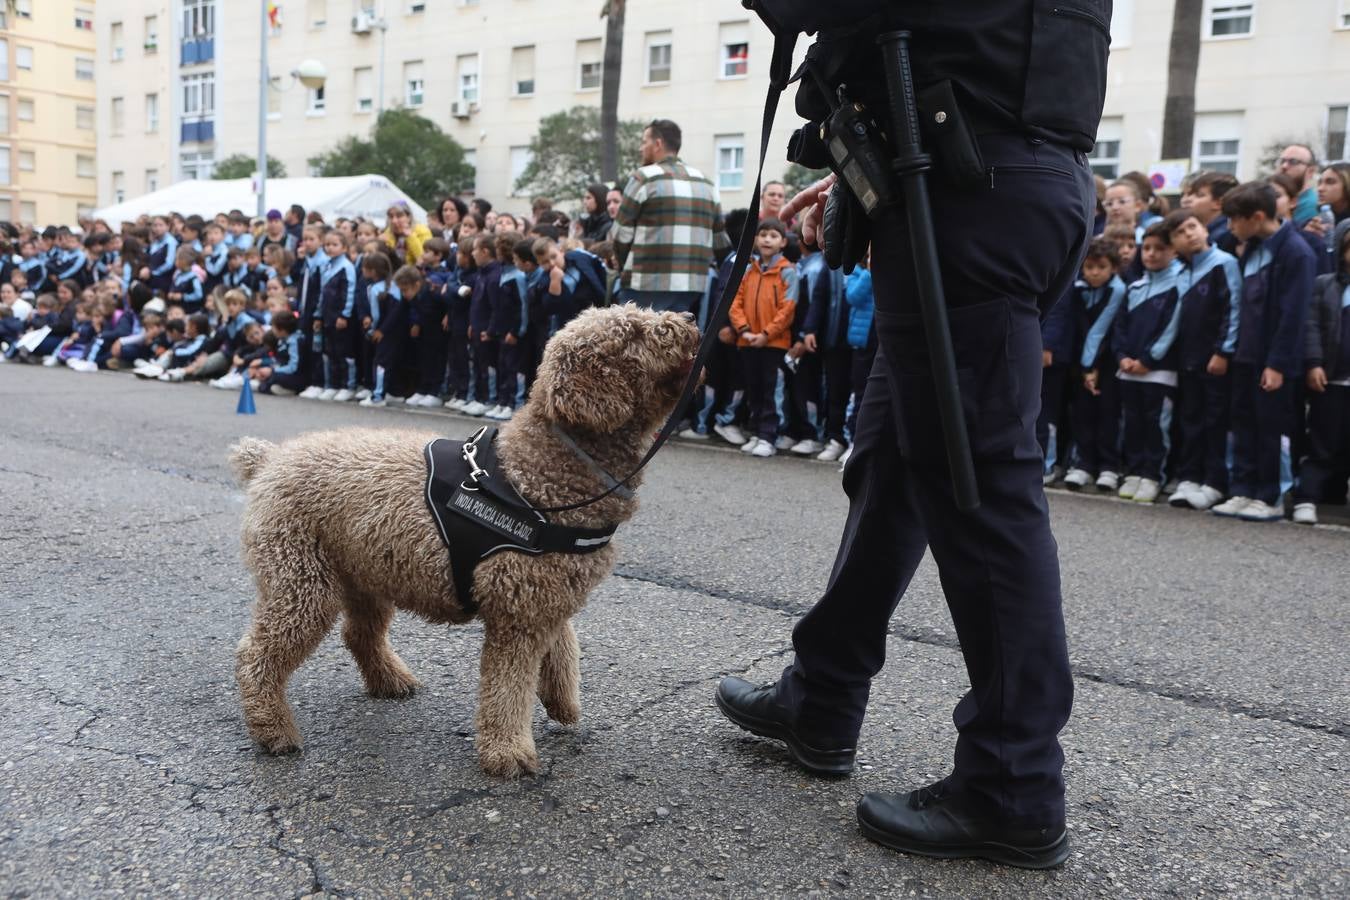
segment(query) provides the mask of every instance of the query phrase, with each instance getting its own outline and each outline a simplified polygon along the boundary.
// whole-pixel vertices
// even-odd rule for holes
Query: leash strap
[[[755,184],[750,203],[751,214],[747,218],[735,250],[736,255],[732,269],[703,335],[692,367],[673,410],[647,452],[631,472],[597,496],[571,504],[553,507],[535,507],[540,512],[559,512],[581,508],[595,503],[622,488],[647,465],[673,434],[683,412],[692,398],[708,360],[718,341],[718,333],[726,320],[749,264],[758,225],[763,173],[773,125],[781,96],[790,81],[792,56],[797,38],[796,32],[776,31],[771,69],[770,87],[767,93],[762,121],[759,161]]]

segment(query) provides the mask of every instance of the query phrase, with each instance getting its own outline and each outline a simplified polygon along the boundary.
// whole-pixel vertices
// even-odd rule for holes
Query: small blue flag
[[[244,379],[237,407],[237,414],[244,415],[251,415],[256,414],[256,408],[251,386],[251,380],[247,375]]]

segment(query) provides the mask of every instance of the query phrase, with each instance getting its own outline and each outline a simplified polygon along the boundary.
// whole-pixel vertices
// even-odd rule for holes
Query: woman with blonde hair
[[[391,247],[406,264],[416,266],[420,261],[424,243],[434,236],[426,225],[414,223],[410,208],[405,204],[400,202],[390,206],[387,212],[387,227],[381,236],[387,245]]]

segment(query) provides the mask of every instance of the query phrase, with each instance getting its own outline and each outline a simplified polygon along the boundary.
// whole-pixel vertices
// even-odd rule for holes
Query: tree
[[[1189,158],[1192,154],[1195,118],[1195,91],[1199,60],[1204,0],[1175,0],[1168,60],[1168,75],[1161,143],[1161,159]]]
[[[406,109],[390,109],[380,114],[368,140],[352,136],[345,137],[329,150],[308,160],[320,176],[379,174],[390,179],[422,206],[432,209],[447,195],[463,190],[473,182],[474,168],[465,161],[464,149],[432,121]]]
[[[791,163],[785,171],[782,178],[789,199],[793,196],[826,176],[831,171],[827,168],[817,169],[811,169],[796,163]]]
[[[600,151],[601,111],[594,107],[578,106],[545,117],[540,121],[539,130],[529,143],[531,159],[513,187],[517,193],[560,198],[579,197],[590,183],[614,180],[602,177],[603,165]],[[637,121],[625,121],[617,123],[618,160],[636,163],[643,125]]]
[[[600,123],[601,153],[600,179],[611,184],[617,181],[621,147],[620,125],[617,112],[622,64],[623,32],[626,9],[626,0],[607,0],[600,16],[606,19],[606,34],[603,60]]]
[[[218,180],[224,180],[253,177],[257,170],[257,161],[256,156],[238,153],[221,159],[214,167],[212,178]],[[272,178],[286,178],[286,169],[282,162],[269,154],[267,160],[267,177]]]

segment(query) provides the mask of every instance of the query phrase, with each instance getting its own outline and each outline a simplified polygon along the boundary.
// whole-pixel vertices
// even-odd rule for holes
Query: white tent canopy
[[[337,217],[363,217],[383,227],[387,208],[400,201],[410,208],[415,222],[425,222],[427,212],[388,179],[379,175],[337,177],[271,178],[267,180],[267,203],[269,208],[283,210],[296,203],[309,211],[318,211],[329,224]],[[114,229],[143,215],[156,215],[176,212],[186,216],[195,214],[208,219],[220,212],[239,209],[252,216],[258,206],[252,178],[226,180],[186,180],[140,197],[97,210],[93,218],[106,220]]]

